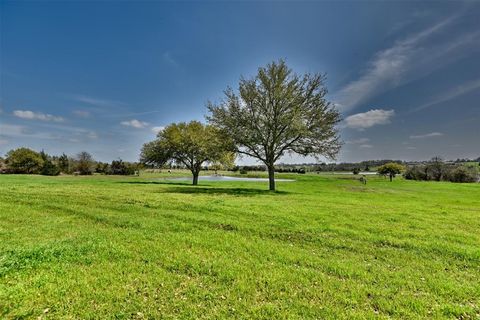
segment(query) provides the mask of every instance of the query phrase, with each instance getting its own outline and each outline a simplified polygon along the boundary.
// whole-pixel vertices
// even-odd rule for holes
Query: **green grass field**
[[[57,319],[262,318],[266,319],[301,318],[353,319],[380,318],[414,319],[419,318],[480,319],[480,185],[405,181],[398,178],[391,183],[381,178],[370,178],[367,187],[348,176],[284,175],[279,177],[294,177],[297,182],[278,182],[278,193],[267,192],[267,182],[203,182],[196,188],[185,182],[157,180],[152,174],[142,177],[82,177],[0,176],[0,319],[34,318]]]

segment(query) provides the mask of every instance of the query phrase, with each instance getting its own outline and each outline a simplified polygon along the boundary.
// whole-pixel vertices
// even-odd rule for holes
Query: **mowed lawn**
[[[480,319],[480,184],[462,184],[406,181],[400,178],[391,183],[381,178],[370,178],[367,187],[348,176],[312,175],[279,175],[298,179],[294,182],[277,182],[279,192],[269,193],[265,182],[202,182],[195,188],[186,182],[164,181],[152,177],[82,177],[0,176],[0,318],[91,319],[230,318],[299,319],[314,318],[339,319],[387,318],[408,319],[423,318]]]

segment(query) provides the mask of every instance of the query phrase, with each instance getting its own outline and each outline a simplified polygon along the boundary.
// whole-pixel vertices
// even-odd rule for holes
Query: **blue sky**
[[[345,116],[340,128],[345,144],[337,161],[353,161],[388,158],[418,160],[438,155],[448,158],[480,156],[480,2],[283,2],[197,2],[55,1],[47,2],[0,1],[0,156],[15,147],[25,146],[55,154],[66,153],[72,155],[83,150],[91,152],[97,160],[108,161],[114,159],[137,160],[142,144],[153,139],[155,130],[172,122],[204,119],[207,100],[219,101],[226,86],[236,87],[240,76],[253,76],[257,68],[282,57],[297,73],[310,72],[326,73],[330,100],[336,104]],[[283,158],[285,162],[312,161],[293,156]]]

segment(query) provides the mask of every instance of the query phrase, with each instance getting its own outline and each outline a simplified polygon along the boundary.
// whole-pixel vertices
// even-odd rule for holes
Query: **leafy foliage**
[[[129,163],[124,162],[120,159],[118,160],[113,160],[111,164],[106,171],[107,174],[116,175],[132,175],[136,172],[136,167],[133,165]]]
[[[53,163],[50,159],[46,159],[43,164],[40,174],[48,176],[56,176],[60,174],[60,170],[58,166]]]
[[[319,74],[298,76],[290,70],[282,59],[278,62],[273,62],[264,67],[259,68],[256,76],[252,79],[241,79],[239,85],[239,92],[238,96],[230,87],[225,92],[225,100],[217,105],[209,102],[208,107],[210,114],[207,118],[209,122],[219,128],[231,137],[235,144],[238,152],[258,159],[267,165],[269,172],[271,190],[275,190],[274,177],[274,163],[286,153],[295,153],[303,156],[312,155],[316,157],[323,156],[333,159],[339,151],[341,144],[338,132],[335,126],[341,119],[340,113],[326,99],[327,90],[324,85],[325,77]]]
[[[27,148],[19,148],[14,150],[9,151],[6,156],[6,162],[8,171],[12,173],[29,174],[37,174],[41,171],[44,161],[40,153],[39,153]]]
[[[158,166],[162,166],[171,161],[177,162],[182,164],[192,172],[194,185],[198,184],[198,176],[203,163],[208,162],[220,161],[228,152],[232,152],[233,146],[230,139],[216,128],[212,126],[203,124],[197,121],[192,121],[188,123],[183,122],[171,124],[159,133],[156,140],[148,143],[143,146],[141,154],[141,162],[147,164],[152,164]]]
[[[379,174],[389,176],[391,182],[396,175],[401,173],[405,169],[403,165],[397,163],[391,162],[392,163],[387,163],[381,166],[377,170]]]
[[[76,164],[75,168],[77,172],[81,175],[91,175],[93,172],[94,166],[95,164],[92,155],[89,153],[84,151],[77,154],[75,161],[76,159]]]

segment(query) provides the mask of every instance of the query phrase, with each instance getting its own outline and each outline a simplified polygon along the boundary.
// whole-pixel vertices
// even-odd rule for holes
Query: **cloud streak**
[[[437,137],[443,136],[445,134],[438,132],[432,132],[430,133],[418,135],[412,135],[411,134],[410,139],[423,139]]]
[[[480,38],[480,32],[476,31],[451,37],[449,41],[433,42],[431,40],[453,24],[460,16],[456,15],[408,37],[397,41],[390,47],[376,53],[369,63],[366,69],[359,78],[349,83],[335,94],[336,103],[342,111],[349,111],[365,102],[369,99],[390,89],[422,77],[447,64],[462,57],[460,50],[466,47],[477,46]]]
[[[14,116],[22,119],[33,120],[48,121],[59,122],[63,122],[65,119],[59,116],[54,116],[54,115],[35,112],[28,110],[16,110],[12,112]]]
[[[476,90],[480,89],[480,79],[478,79],[473,81],[467,82],[459,86],[454,87],[438,96],[433,100],[414,109],[410,112],[417,112],[431,107],[441,103],[449,101],[455,98]]]

